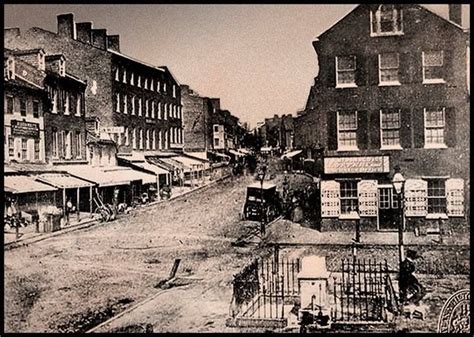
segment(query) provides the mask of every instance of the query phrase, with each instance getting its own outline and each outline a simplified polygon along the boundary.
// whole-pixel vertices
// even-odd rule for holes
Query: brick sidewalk
[[[267,242],[276,243],[302,244],[313,243],[343,245],[352,244],[352,240],[355,236],[355,232],[321,232],[317,230],[301,226],[300,224],[287,220],[280,220],[270,225],[267,231]],[[438,244],[439,236],[433,235],[415,236],[413,232],[404,232],[404,245],[451,245],[470,246],[470,238],[469,233],[455,234],[451,237],[443,236],[443,244]],[[376,245],[398,245],[398,232],[361,232],[361,241],[363,244]]]

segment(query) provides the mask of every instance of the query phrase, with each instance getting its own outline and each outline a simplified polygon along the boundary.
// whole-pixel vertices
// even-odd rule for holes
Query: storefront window
[[[340,184],[340,190],[341,210],[341,214],[349,214],[352,212],[357,212],[358,210],[357,181],[342,181]]]

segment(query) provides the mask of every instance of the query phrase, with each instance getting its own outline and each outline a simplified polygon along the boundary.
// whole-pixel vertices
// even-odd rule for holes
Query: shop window
[[[21,141],[21,159],[24,160],[28,159],[27,155],[28,153],[28,145],[27,140],[26,138],[22,138]]]
[[[40,141],[39,139],[35,139],[34,142],[34,160],[39,161],[40,159]]]
[[[385,53],[383,54],[379,54],[379,85],[400,85],[399,78],[399,53]]]
[[[26,99],[22,98],[20,98],[20,112],[21,116],[26,116],[27,112],[27,104]]]
[[[400,109],[382,109],[380,113],[381,133],[381,149],[401,149],[400,144],[400,125],[401,127],[400,118]]]
[[[358,212],[358,203],[357,182],[355,181],[340,181],[340,190],[341,210],[341,214],[349,214],[352,212]]]
[[[402,10],[395,5],[380,5],[376,11],[370,11],[371,25],[371,36],[398,35],[403,34],[403,15]]]
[[[336,63],[337,83],[336,87],[352,87],[356,86],[355,80],[356,66],[356,56],[341,56],[336,58]]]
[[[349,151],[358,150],[357,145],[357,134],[356,136],[357,129],[357,111],[338,111],[337,117],[338,135],[338,151]]]
[[[6,113],[9,114],[13,114],[14,108],[14,97],[12,96],[7,96],[6,101]]]
[[[428,186],[428,192],[427,196],[428,206],[428,214],[446,214],[446,197],[445,180],[439,179],[434,180],[427,180]]]
[[[443,51],[431,51],[422,53],[423,69],[423,83],[444,83],[443,74],[444,69],[443,68]]]
[[[391,193],[390,189],[386,188],[381,188],[379,191],[379,208],[382,209],[388,209],[392,208],[390,206]]]
[[[425,134],[425,148],[441,148],[446,147],[444,140],[445,116],[445,108],[431,108],[429,109],[424,109],[425,125],[424,136]]]

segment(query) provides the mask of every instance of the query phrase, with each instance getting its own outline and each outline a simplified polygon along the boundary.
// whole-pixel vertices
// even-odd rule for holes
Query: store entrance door
[[[378,205],[379,209],[378,216],[378,229],[384,231],[397,231],[400,221],[400,216],[399,203],[398,196],[394,192],[392,186],[388,185],[386,186],[379,186],[378,191],[378,196],[379,200]]]

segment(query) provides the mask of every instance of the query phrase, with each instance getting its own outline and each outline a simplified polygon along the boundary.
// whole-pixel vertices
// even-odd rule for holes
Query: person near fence
[[[413,274],[416,268],[415,263],[415,259],[423,258],[415,251],[408,248],[405,260],[401,264],[400,268],[399,287],[399,291],[400,303],[404,304],[413,303],[417,305],[422,298],[424,297],[425,293],[424,287],[420,284],[418,280]]]

